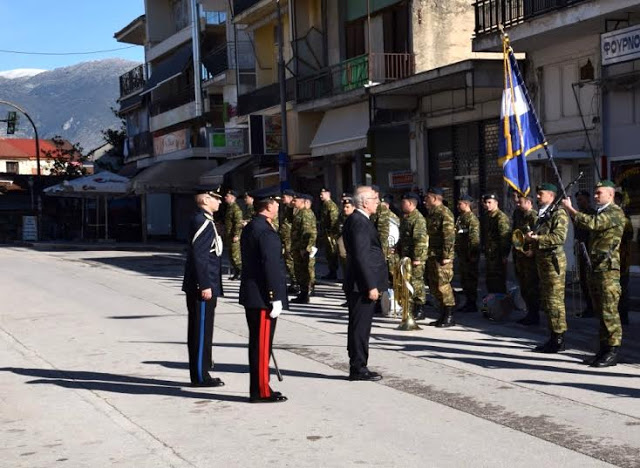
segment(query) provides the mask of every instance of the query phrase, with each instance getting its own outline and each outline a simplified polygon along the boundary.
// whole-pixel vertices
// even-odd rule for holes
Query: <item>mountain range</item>
[[[72,143],[79,143],[86,153],[104,144],[101,131],[110,128],[115,129],[120,127],[120,120],[112,113],[111,108],[118,108],[117,100],[119,96],[119,77],[136,66],[136,62],[120,59],[106,59],[102,60],[83,62],[75,65],[46,71],[35,69],[23,69],[0,72],[0,100],[8,101],[23,108],[35,122],[40,138],[49,138],[58,135]],[[33,138],[32,128],[25,116],[21,116],[15,137]],[[6,119],[5,110],[13,110],[6,106],[0,105],[0,119]],[[0,122],[0,138],[6,137],[6,125]]]

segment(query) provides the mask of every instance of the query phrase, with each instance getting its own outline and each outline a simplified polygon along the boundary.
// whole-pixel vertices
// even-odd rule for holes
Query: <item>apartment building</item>
[[[598,178],[611,178],[622,188],[629,202],[627,208],[632,219],[635,239],[640,225],[640,158],[637,141],[640,124],[640,0],[478,0],[474,4],[476,22],[473,50],[480,52],[501,50],[500,24],[507,31],[514,51],[526,53],[526,80],[554,156],[559,166],[563,180],[567,183],[583,170],[588,176],[580,182],[580,188],[591,190]],[[554,179],[544,154],[533,154],[529,159],[533,182]],[[638,264],[637,251],[634,255],[634,263]]]

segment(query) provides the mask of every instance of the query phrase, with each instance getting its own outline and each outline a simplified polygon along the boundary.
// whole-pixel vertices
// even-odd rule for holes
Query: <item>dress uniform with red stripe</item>
[[[212,366],[212,359],[211,354],[215,309],[218,297],[222,296],[221,262],[222,246],[222,239],[218,234],[213,219],[213,213],[219,205],[222,198],[220,190],[210,191],[205,189],[197,192],[197,195],[208,195],[211,199],[205,201],[206,207],[200,206],[198,211],[191,220],[188,249],[182,290],[186,293],[186,298],[188,313],[188,350],[191,385],[198,387],[214,387],[224,385],[221,380],[210,376],[209,371]],[[210,289],[212,297],[207,300],[203,300],[203,291]]]
[[[285,264],[282,253],[282,244],[280,238],[269,219],[270,214],[262,210],[245,226],[241,239],[241,253],[243,265],[239,297],[240,304],[244,306],[249,330],[250,399],[251,403],[287,401],[285,396],[272,390],[269,384],[270,372],[269,364],[273,338],[277,320],[277,314],[280,310],[288,308]],[[277,217],[279,196],[268,196],[258,201],[257,208],[273,202],[275,216]]]

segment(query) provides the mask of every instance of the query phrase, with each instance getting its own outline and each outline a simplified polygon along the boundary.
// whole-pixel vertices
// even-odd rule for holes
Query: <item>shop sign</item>
[[[631,27],[602,34],[601,37],[601,54],[603,66],[634,60],[640,58],[640,25],[636,25]]]
[[[209,132],[209,149],[211,154],[226,154],[233,155],[246,153],[245,148],[245,129],[214,129]]]
[[[264,123],[264,154],[279,154],[282,147],[282,120],[280,115],[263,115]]]
[[[36,216],[23,216],[22,231],[22,241],[37,241],[38,239],[37,220]]]
[[[389,173],[389,187],[396,189],[412,188],[414,184],[414,173],[408,169],[404,171],[394,171]]]
[[[187,148],[188,136],[188,129],[182,129],[159,136],[154,137],[153,141],[154,145],[154,152],[156,156],[182,150]]]

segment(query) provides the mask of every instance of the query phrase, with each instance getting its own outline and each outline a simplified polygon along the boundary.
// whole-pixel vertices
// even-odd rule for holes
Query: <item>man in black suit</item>
[[[197,191],[195,198],[198,210],[191,220],[189,240],[182,290],[186,293],[186,298],[188,313],[188,350],[191,385],[195,387],[215,387],[225,385],[219,378],[212,378],[208,372],[212,365],[211,352],[215,309],[218,297],[222,296],[221,257],[223,247],[222,238],[218,235],[212,215],[218,210],[222,199],[221,188],[215,190],[204,188]]]
[[[269,384],[270,369],[269,362],[272,350],[272,343],[278,315],[288,307],[286,272],[282,252],[282,243],[272,223],[278,215],[280,196],[275,194],[260,195],[253,201],[257,215],[244,227],[240,242],[241,256],[243,264],[239,297],[240,304],[244,306],[249,333],[250,403],[264,403],[283,402],[288,399],[280,393],[272,390]]]
[[[380,201],[378,195],[370,186],[362,186],[357,189],[353,198],[356,210],[345,222],[343,229],[343,238],[347,254],[346,272],[343,287],[348,299],[349,318],[348,333],[348,352],[350,363],[350,380],[376,381],[383,377],[379,374],[367,369],[369,341],[375,306],[380,297],[381,292],[388,290],[388,269],[376,228],[369,218],[375,212]]]

